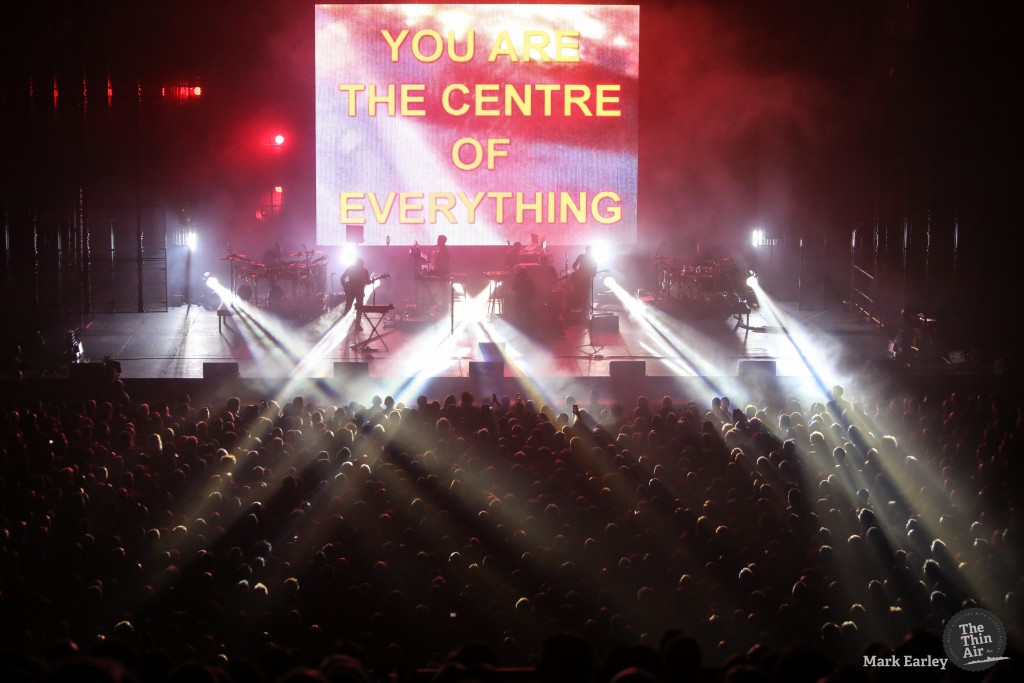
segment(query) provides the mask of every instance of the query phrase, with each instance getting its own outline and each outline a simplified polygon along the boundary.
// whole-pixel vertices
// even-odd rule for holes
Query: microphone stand
[[[578,350],[582,351],[592,359],[600,359],[604,357],[600,352],[605,348],[604,345],[596,345],[593,341],[593,318],[592,314],[593,306],[593,278],[592,276],[590,287],[590,299],[588,302],[588,324],[586,328],[586,337],[588,343],[577,346]],[[587,348],[592,350],[587,352]]]
[[[587,317],[589,324],[593,325],[592,324],[594,308],[594,280],[596,277],[596,273],[591,276],[590,283],[590,287],[588,303]]]
[[[592,359],[601,359],[604,357],[600,352],[605,348],[604,345],[596,345],[593,341],[593,321],[594,299],[594,280],[596,276],[596,272],[591,276],[589,286],[589,298],[587,302],[587,307],[586,316],[588,322],[586,332],[588,343],[577,346],[577,349],[584,352]],[[592,350],[589,352],[584,350],[588,348]]]

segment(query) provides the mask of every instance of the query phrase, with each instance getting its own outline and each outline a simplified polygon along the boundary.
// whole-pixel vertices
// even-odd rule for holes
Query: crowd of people
[[[295,396],[283,403],[224,397],[207,405],[193,405],[188,395],[164,404],[130,396],[123,385],[95,400],[41,400],[28,390],[7,393],[0,416],[0,674],[5,681],[490,681],[523,667],[532,681],[571,683],[719,681],[868,681],[917,676],[921,680],[958,680],[956,667],[907,671],[863,666],[865,652],[943,656],[942,627],[959,609],[978,605],[996,613],[1009,632],[1010,652],[1020,643],[1020,510],[1022,407],[979,394],[849,401],[839,386],[813,404],[752,405],[720,397],[698,402],[638,397],[634,405],[569,397],[549,406],[525,398],[454,396],[405,405],[389,397],[322,407]],[[989,672],[989,681],[1020,674],[1013,656]]]

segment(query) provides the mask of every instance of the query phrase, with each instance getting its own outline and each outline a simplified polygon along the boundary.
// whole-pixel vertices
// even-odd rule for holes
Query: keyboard
[[[385,305],[357,305],[356,309],[358,312],[374,314],[384,314],[392,310],[395,308],[393,304],[387,304]]]

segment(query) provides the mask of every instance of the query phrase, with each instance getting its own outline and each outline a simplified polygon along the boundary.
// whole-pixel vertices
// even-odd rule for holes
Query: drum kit
[[[286,254],[291,260],[265,264],[229,249],[228,254],[220,259],[231,262],[232,273],[231,280],[235,295],[241,300],[254,306],[293,312],[300,314],[308,310],[323,311],[325,305],[327,256],[321,251],[307,250]]]
[[[732,297],[736,291],[735,279],[738,268],[733,258],[711,260],[700,263],[681,263],[674,259],[656,256],[653,261],[658,273],[656,298],[680,302],[712,303]]]

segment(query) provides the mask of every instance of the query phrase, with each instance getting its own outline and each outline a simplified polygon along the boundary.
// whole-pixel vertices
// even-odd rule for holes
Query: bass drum
[[[283,301],[285,297],[285,292],[283,287],[279,284],[274,284],[270,289],[268,295],[268,305],[273,306],[280,305]]]
[[[237,288],[236,293],[237,298],[242,301],[248,303],[252,301],[254,292],[252,286],[248,284],[243,284]]]
[[[201,296],[200,301],[201,305],[207,310],[212,311],[218,310],[222,304],[222,300],[220,295],[212,291],[208,291]]]

